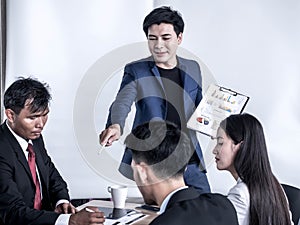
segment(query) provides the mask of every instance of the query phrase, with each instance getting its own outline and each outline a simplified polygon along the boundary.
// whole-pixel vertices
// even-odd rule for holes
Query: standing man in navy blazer
[[[80,225],[93,224],[92,221],[99,224],[104,224],[103,213],[96,208],[92,208],[95,212],[89,212],[86,210],[76,211],[70,200],[66,183],[58,172],[46,151],[41,133],[47,121],[49,110],[49,102],[51,98],[46,85],[36,80],[29,78],[21,78],[14,82],[6,91],[4,95],[4,100],[5,112],[7,119],[0,127],[0,224],[9,225],[25,225],[29,224],[42,225],[67,225],[76,224]],[[35,155],[35,170],[37,174],[38,184],[41,194],[36,198],[41,199],[41,203],[38,207],[34,205],[35,199],[36,188],[28,161],[29,153],[26,151],[29,144],[32,144]]]
[[[186,184],[195,188],[201,193],[210,192],[203,156],[195,131],[190,130],[186,127],[187,121],[194,111],[202,99],[202,80],[200,68],[197,62],[192,60],[181,58],[176,55],[177,49],[182,40],[184,25],[183,19],[179,13],[169,7],[161,7],[155,9],[146,16],[143,25],[143,29],[148,40],[148,45],[151,55],[151,57],[130,63],[125,66],[124,73],[120,89],[115,100],[111,105],[105,131],[104,129],[100,135],[100,144],[110,146],[115,141],[119,139],[122,133],[126,119],[133,103],[135,101],[136,112],[133,125],[133,128],[143,123],[153,120],[165,120],[170,121],[176,124],[185,132],[189,135],[194,152],[191,157],[184,175]],[[132,170],[130,166],[132,157],[130,151],[126,148],[119,170],[126,177],[132,179]]]
[[[224,195],[209,193],[201,194],[192,187],[187,187],[184,182],[183,174],[190,157],[193,151],[191,148],[190,141],[187,135],[179,130],[176,125],[162,121],[153,121],[137,126],[127,137],[125,141],[127,148],[131,149],[133,158],[132,164],[134,180],[143,196],[145,203],[150,204],[155,201],[160,207],[159,215],[149,225],[181,225],[186,224],[209,225],[237,225],[238,223],[236,212],[231,202]]]

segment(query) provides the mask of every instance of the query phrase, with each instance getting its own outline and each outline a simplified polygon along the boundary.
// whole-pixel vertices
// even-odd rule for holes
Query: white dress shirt
[[[247,185],[239,178],[238,177],[237,184],[231,188],[227,196],[234,206],[237,213],[238,221],[239,221],[239,225],[249,225],[249,220],[250,200],[250,194]],[[289,212],[291,221],[291,225],[295,225],[294,224],[292,220],[292,215],[290,210]],[[299,225],[300,225],[300,220],[298,224]]]
[[[248,188],[246,184],[239,178],[238,177],[237,184],[231,188],[229,192],[227,197],[231,202],[234,206],[237,213],[237,217],[238,219],[239,225],[249,225],[249,216],[250,200],[250,196]]]

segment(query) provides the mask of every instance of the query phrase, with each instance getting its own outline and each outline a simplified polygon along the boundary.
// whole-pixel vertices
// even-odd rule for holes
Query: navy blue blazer
[[[177,192],[171,197],[167,205],[165,212],[160,215],[153,220],[149,225],[184,225],[188,224],[207,225],[238,225],[237,215],[234,207],[227,197],[220,194],[213,193],[199,194],[196,190],[192,188],[187,188],[189,189],[184,189]]]
[[[107,127],[113,124],[119,124],[122,130],[124,129],[125,121],[131,109],[133,102],[135,103],[136,110],[132,128],[151,120],[158,119],[166,120],[167,112],[167,105],[163,83],[159,71],[152,58],[150,57],[134,62],[130,63],[125,66],[124,73],[120,88],[116,97],[109,110],[109,114],[106,126]],[[184,91],[183,102],[184,105],[185,121],[187,121],[195,110],[202,98],[202,79],[199,65],[196,61],[177,57]],[[130,165],[132,159],[130,150],[126,149],[119,170],[125,176],[132,179],[132,173]],[[196,132],[192,130],[189,130],[189,136],[195,148],[200,161],[200,168],[205,171],[205,168],[202,151],[197,139]],[[174,83],[174,88],[180,88],[182,87],[176,86]],[[173,103],[176,107],[176,103]]]
[[[42,225],[54,225],[59,215],[53,211],[58,200],[63,199],[69,200],[69,196],[66,182],[63,179],[49,157],[45,148],[42,136],[39,138],[32,141],[36,156],[36,163],[38,168],[40,180],[42,187],[42,210],[36,210],[33,208],[34,202],[35,188],[27,160],[21,147],[13,135],[9,130],[5,122],[0,126],[0,224],[11,225],[25,225],[29,224]]]

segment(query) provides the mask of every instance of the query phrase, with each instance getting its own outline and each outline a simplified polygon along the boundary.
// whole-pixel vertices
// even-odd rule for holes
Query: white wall
[[[250,96],[250,101],[245,110],[257,116],[264,125],[268,143],[270,157],[274,172],[280,181],[300,187],[299,168],[296,160],[300,158],[300,116],[300,105],[296,98],[299,96],[300,70],[299,60],[300,56],[300,3],[296,0],[281,1],[277,0],[262,1],[256,0],[240,2],[236,0],[218,1],[189,0],[188,4],[180,0],[165,1],[133,0],[127,1],[113,0],[109,1],[99,0],[9,0],[8,5],[8,45],[7,86],[19,75],[32,75],[50,84],[53,98],[49,120],[44,133],[47,148],[56,165],[69,185],[72,198],[107,197],[106,186],[112,183],[125,183],[131,186],[130,195],[134,196],[139,195],[133,183],[121,177],[116,171],[117,165],[123,152],[122,141],[98,155],[98,134],[104,127],[109,106],[120,84],[123,64],[148,53],[144,45],[145,37],[141,27],[145,15],[154,7],[164,4],[171,5],[182,13],[186,24],[182,47],[197,56],[207,66],[208,74],[213,74],[213,78],[220,84],[239,91]],[[216,171],[211,154],[210,142],[207,137],[199,136],[207,162],[209,179],[213,190],[225,193],[234,182],[228,173]]]

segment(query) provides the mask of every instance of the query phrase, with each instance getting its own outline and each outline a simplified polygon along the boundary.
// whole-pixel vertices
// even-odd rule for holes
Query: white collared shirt
[[[249,225],[249,216],[250,200],[250,196],[248,188],[246,184],[239,178],[237,180],[237,184],[231,188],[229,192],[227,197],[231,202],[234,206],[237,213],[238,221],[239,221],[239,225]]]
[[[227,197],[231,201],[234,206],[236,210],[239,223],[239,225],[249,225],[249,220],[250,200],[250,195],[249,190],[246,184],[239,178],[237,180],[237,184],[233,187],[230,190]],[[291,220],[291,225],[293,225],[291,210],[289,212]]]
[[[32,142],[30,139],[28,142],[23,138],[16,134],[11,128],[7,122],[6,120],[6,124],[8,128],[13,135],[14,136],[21,147],[27,160],[28,160],[28,154],[27,150],[29,142],[31,145],[32,143]]]

